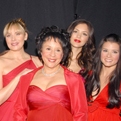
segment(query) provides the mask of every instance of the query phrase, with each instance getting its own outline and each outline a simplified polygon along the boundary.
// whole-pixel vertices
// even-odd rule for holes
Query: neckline
[[[98,99],[98,98],[102,93],[108,85],[110,83],[107,83],[102,89],[98,95],[97,94],[96,98],[93,98],[91,95],[91,98],[93,102]]]
[[[61,86],[66,87],[68,86],[63,84],[57,84],[59,85],[54,85],[49,87],[44,90],[40,87],[36,85],[31,85],[28,87],[35,87],[39,89],[44,92],[45,92],[50,89],[53,88]]]
[[[27,63],[32,61],[33,62],[30,58],[29,60],[27,60],[24,62],[20,64],[11,70],[7,73],[2,75],[3,76],[9,75],[10,73],[10,76],[12,72],[13,74],[13,70],[19,69],[19,68]],[[37,66],[33,63],[35,67]]]
[[[44,66],[41,70],[42,74],[47,77],[52,77],[58,73],[60,71],[61,67],[60,65],[59,68],[54,72],[49,74],[45,73],[44,68]]]

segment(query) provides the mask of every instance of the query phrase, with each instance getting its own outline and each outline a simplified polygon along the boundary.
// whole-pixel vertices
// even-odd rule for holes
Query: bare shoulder
[[[0,55],[0,68],[1,68],[8,64],[9,60],[8,57],[7,59],[5,55]]]
[[[34,63],[37,67],[38,67],[42,66],[42,62],[39,60],[38,56],[32,56],[34,55],[31,56]]]
[[[6,54],[7,53],[3,52],[1,53],[0,54],[0,62],[2,62],[8,60],[7,56],[6,58]]]

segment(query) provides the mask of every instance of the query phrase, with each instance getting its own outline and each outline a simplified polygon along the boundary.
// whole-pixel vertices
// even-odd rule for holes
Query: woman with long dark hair
[[[104,38],[100,43],[96,53],[94,57],[93,67],[92,69],[92,73],[88,79],[86,80],[85,85],[88,102],[88,106],[89,110],[88,115],[88,121],[121,121],[121,78],[121,39],[118,35],[114,34],[110,34],[105,37]]]
[[[76,73],[77,73],[81,74],[86,80],[86,78],[89,74],[90,70],[91,72],[92,63],[92,59],[95,52],[95,42],[94,33],[94,29],[91,23],[88,21],[84,19],[78,19],[74,21],[73,21],[70,25],[67,30],[70,36],[71,50],[71,51],[65,65],[72,71]]]

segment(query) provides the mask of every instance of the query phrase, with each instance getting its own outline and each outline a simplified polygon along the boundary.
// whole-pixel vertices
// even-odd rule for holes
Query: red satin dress
[[[0,121],[13,121],[14,106],[17,99],[18,93],[18,86],[17,86],[13,93],[11,95],[7,100],[8,101],[6,101],[1,105],[0,106]],[[2,76],[3,80],[3,87],[4,87],[9,84],[10,81],[17,75],[26,68],[31,69],[35,69],[36,67],[32,60],[33,59],[31,59],[27,61],[17,67],[7,74]]]
[[[82,82],[83,78],[78,74],[74,73],[70,71],[66,68],[62,66],[62,67],[64,70],[64,74],[65,80],[67,85],[59,85],[53,86],[49,88],[44,91],[38,87],[36,86],[30,86],[30,84],[33,78],[37,71],[41,69],[43,67],[38,68],[22,77],[20,83],[21,87],[20,85],[19,92],[20,92],[14,108],[15,111],[14,116],[14,121],[60,121],[72,121],[72,117],[73,117],[73,121],[87,121],[87,103],[86,98],[83,81]],[[42,80],[41,80],[39,81],[44,81]]]
[[[107,108],[106,107],[108,103],[108,86],[107,84],[104,88],[96,98],[93,102],[89,103],[88,101],[88,111],[89,109],[88,114],[88,121],[121,121],[120,111],[121,107],[119,108],[115,108],[111,109]]]
[[[53,86],[44,91],[40,88],[36,86],[32,85],[30,85],[27,94],[27,100],[29,107],[30,110],[28,114],[27,121],[73,121],[72,115],[71,113],[71,109],[69,93],[66,85],[59,85]]]

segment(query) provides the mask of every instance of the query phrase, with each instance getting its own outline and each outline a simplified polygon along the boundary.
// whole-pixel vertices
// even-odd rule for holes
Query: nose
[[[53,49],[50,54],[50,55],[54,57],[55,55],[55,51]]]
[[[11,36],[11,40],[13,40],[14,42],[15,38],[14,36],[13,36]]]
[[[77,35],[77,38],[80,38],[81,36],[81,34],[79,32]]]
[[[111,53],[109,51],[107,54],[107,57],[111,57]]]

